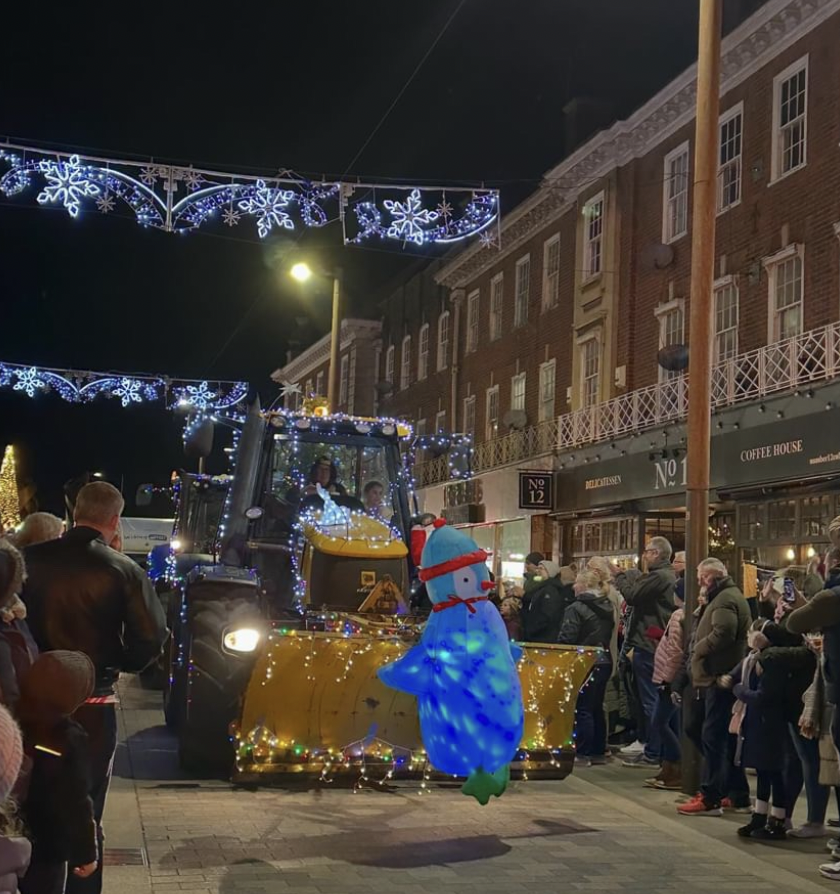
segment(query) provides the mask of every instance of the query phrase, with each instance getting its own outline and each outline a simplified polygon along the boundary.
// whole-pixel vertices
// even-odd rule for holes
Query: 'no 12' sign
[[[552,472],[529,472],[519,471],[519,509],[536,509],[551,510],[553,506],[553,492],[554,476]]]

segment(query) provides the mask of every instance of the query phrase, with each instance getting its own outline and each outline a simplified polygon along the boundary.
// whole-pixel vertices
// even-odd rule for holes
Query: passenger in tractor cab
[[[363,492],[363,501],[366,513],[373,518],[383,522],[387,522],[386,511],[384,504],[385,487],[379,480],[371,480],[364,485]]]
[[[307,486],[304,491],[305,496],[316,495],[318,484],[324,490],[333,495],[345,496],[347,492],[343,485],[338,482],[338,468],[329,456],[323,455],[316,459],[310,469]]]

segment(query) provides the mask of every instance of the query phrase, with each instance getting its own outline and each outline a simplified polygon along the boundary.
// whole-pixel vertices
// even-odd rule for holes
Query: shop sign
[[[711,457],[711,487],[715,489],[750,486],[840,472],[840,449],[837,436],[836,415],[825,413],[763,425],[752,429],[725,432],[713,435]],[[646,451],[558,473],[556,510],[570,511],[685,492],[687,482],[688,460],[684,446],[676,450]]]
[[[554,472],[541,472],[519,471],[519,509],[551,511],[553,505],[553,490]]]

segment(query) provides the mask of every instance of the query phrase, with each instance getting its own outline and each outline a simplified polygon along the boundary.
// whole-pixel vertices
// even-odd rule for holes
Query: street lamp
[[[333,283],[332,317],[327,401],[329,413],[334,413],[336,409],[338,386],[338,363],[341,315],[341,292],[342,272],[341,268],[336,268],[331,272],[324,272],[324,276],[332,276]],[[299,282],[304,283],[313,276],[313,270],[304,262],[297,262],[290,269],[291,276]]]
[[[312,275],[312,271],[308,264],[301,262],[293,265],[290,271],[291,276],[299,282],[303,283],[310,279]]]

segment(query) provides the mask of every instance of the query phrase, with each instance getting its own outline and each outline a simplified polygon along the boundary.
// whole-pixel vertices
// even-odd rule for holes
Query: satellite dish
[[[640,260],[643,267],[649,270],[659,270],[667,268],[673,262],[674,256],[674,251],[672,246],[660,243],[656,243],[649,246],[642,251]]]
[[[525,411],[518,409],[513,409],[506,412],[502,420],[504,425],[516,430],[522,430],[527,424],[528,420]]]
[[[392,394],[394,390],[394,383],[383,380],[376,383],[375,388],[378,393],[382,396],[386,396]]]
[[[680,344],[675,344],[660,349],[658,353],[658,365],[669,372],[681,372],[687,370],[689,359],[689,352],[687,346]]]

